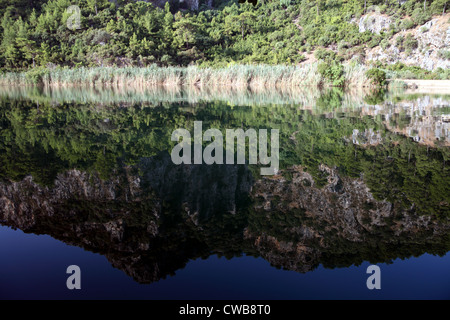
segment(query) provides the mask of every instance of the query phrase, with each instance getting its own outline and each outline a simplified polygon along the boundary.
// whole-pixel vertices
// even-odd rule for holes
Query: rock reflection
[[[32,177],[0,185],[0,217],[2,224],[37,234],[47,234],[66,243],[105,255],[114,267],[120,269],[140,283],[151,283],[174,273],[192,259],[218,254],[230,258],[244,254],[262,257],[276,267],[303,272],[311,271],[320,264],[330,267],[350,266],[364,261],[383,262],[399,257],[403,258],[424,253],[445,254],[450,246],[448,221],[416,214],[413,208],[402,208],[388,202],[375,199],[361,178],[356,179],[340,176],[336,170],[322,165],[321,169],[328,174],[326,186],[318,189],[311,175],[298,165],[286,170],[292,179],[277,176],[254,181],[248,167],[241,165],[208,166],[204,165],[172,165],[166,154],[151,158],[145,158],[135,167],[124,166],[112,180],[102,180],[97,174],[71,170],[58,175],[54,187],[43,187],[33,182]]]
[[[441,97],[391,101],[372,97],[369,102],[350,107],[345,94],[335,91],[320,95],[319,104],[306,95],[302,103],[290,105],[232,106],[222,101],[194,103],[187,102],[114,105],[94,103],[62,103],[58,106],[51,101],[3,98],[0,103],[0,223],[30,233],[47,234],[58,240],[104,255],[113,266],[120,269],[140,283],[152,283],[175,273],[193,259],[206,258],[215,254],[231,258],[245,254],[264,258],[276,267],[303,272],[313,270],[321,264],[329,268],[349,266],[367,261],[377,263],[429,253],[442,255],[450,250],[450,155],[447,123],[448,101]],[[170,160],[171,132],[178,127],[191,128],[196,118],[204,121],[205,126],[217,128],[280,128],[280,171],[276,176],[261,177],[256,165],[174,165]]]

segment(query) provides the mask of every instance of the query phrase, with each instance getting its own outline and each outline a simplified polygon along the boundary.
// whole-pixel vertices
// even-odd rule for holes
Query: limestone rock
[[[366,15],[360,18],[358,25],[359,27],[359,32],[362,32],[369,31],[373,33],[379,34],[382,30],[387,30],[392,22],[391,18],[387,16],[378,14],[377,13],[373,13],[373,14]]]

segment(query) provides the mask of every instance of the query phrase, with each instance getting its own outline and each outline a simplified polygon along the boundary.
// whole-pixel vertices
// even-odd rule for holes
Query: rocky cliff
[[[411,29],[400,31],[388,40],[373,48],[366,51],[365,57],[366,61],[378,61],[389,64],[400,62],[407,65],[416,66],[429,70],[434,70],[438,68],[446,69],[450,67],[450,61],[440,53],[445,50],[449,50],[450,46],[450,14],[446,14],[432,19],[424,24]],[[383,31],[387,32],[393,23],[391,17],[375,13],[371,13],[360,18],[358,24],[360,32],[370,31],[378,34]],[[410,38],[411,45],[406,49],[402,42],[408,36],[413,38]]]

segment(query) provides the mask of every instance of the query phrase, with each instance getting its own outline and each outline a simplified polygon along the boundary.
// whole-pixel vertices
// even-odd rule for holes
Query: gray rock
[[[369,31],[373,33],[379,34],[382,30],[387,30],[392,22],[392,20],[388,17],[380,15],[375,13],[376,14],[371,14],[361,17],[358,25],[359,27],[359,32],[362,32]]]

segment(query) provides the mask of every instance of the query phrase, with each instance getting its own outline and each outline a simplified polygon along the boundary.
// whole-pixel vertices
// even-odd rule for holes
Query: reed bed
[[[155,65],[147,67],[128,67],[120,68],[116,67],[70,68],[55,68],[51,69],[39,68],[19,73],[6,73],[0,74],[0,85],[6,86],[11,85],[42,85],[46,87],[72,87],[76,86],[91,87],[115,87],[120,88],[133,86],[138,88],[158,85],[171,86],[193,86],[215,88],[226,86],[231,87],[273,88],[310,86],[316,87],[321,83],[321,78],[317,71],[317,64],[310,64],[298,66],[290,66],[278,65],[274,66],[264,65],[245,65],[235,64],[225,68],[201,68],[196,66],[182,67],[159,67]],[[349,85],[364,86],[367,82],[364,74],[365,67],[345,66],[345,75]]]
[[[360,64],[344,64],[344,76],[348,87],[355,87],[359,88],[364,87],[371,87],[371,85],[370,80],[369,80],[366,75],[366,71],[369,69],[365,66]]]

